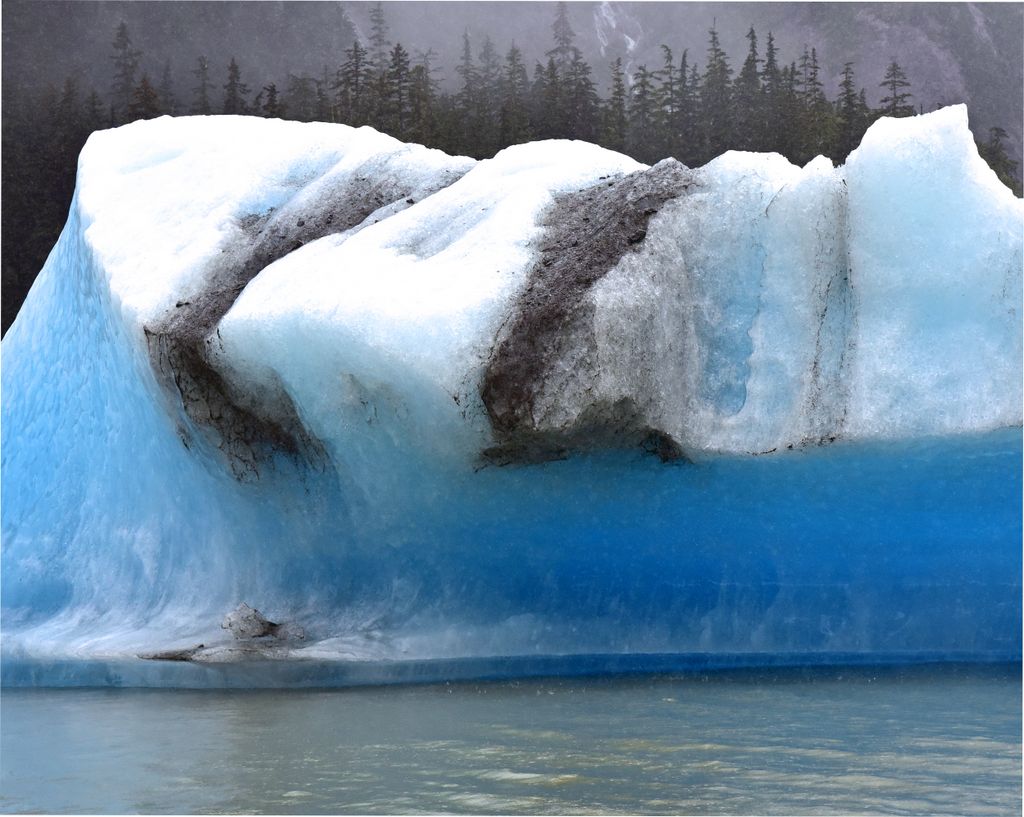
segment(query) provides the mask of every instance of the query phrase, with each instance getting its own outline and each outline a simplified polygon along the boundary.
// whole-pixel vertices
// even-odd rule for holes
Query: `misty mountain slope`
[[[110,87],[112,76],[109,58],[114,31],[122,20],[129,26],[134,46],[144,52],[143,68],[155,82],[168,61],[174,73],[183,75],[195,67],[198,56],[207,55],[214,69],[217,97],[224,82],[220,75],[233,55],[242,65],[247,78],[283,82],[291,71],[320,77],[325,66],[334,71],[356,35],[343,6],[339,3],[274,0],[267,2],[203,2],[199,0],[176,0],[164,3],[140,3],[111,0],[12,0],[4,3],[3,36],[4,93],[16,96],[24,90],[39,91],[47,82],[58,85],[68,76],[76,77],[84,94],[92,86],[105,93]],[[177,90],[183,99],[189,99],[192,85],[190,81]]]
[[[643,63],[652,71],[662,65],[661,43],[671,46],[678,61],[684,48],[701,69],[705,61],[708,30],[715,24],[737,74],[747,52],[746,31],[753,25],[759,35],[762,58],[768,31],[774,34],[782,63],[798,60],[805,46],[815,47],[822,62],[827,93],[833,98],[844,62],[854,61],[858,84],[866,88],[869,103],[877,104],[886,65],[896,57],[913,83],[914,101],[928,109],[964,101],[976,120],[975,135],[983,141],[990,126],[999,125],[1008,131],[1010,156],[1020,161],[1024,75],[1024,5],[1017,3],[569,3],[569,16],[578,44],[602,88],[609,82],[608,65],[619,56],[630,70]],[[109,44],[118,21],[125,20],[154,78],[168,60],[178,74],[205,53],[219,73],[232,55],[237,58],[246,77],[283,82],[290,71],[320,77],[325,67],[331,75],[342,62],[354,36],[368,39],[370,3],[290,2],[66,2],[62,0],[10,0],[4,4],[4,94],[17,95],[19,89],[59,83],[69,74],[102,90],[110,86]],[[475,51],[489,35],[501,54],[515,40],[530,67],[552,47],[553,3],[523,2],[410,2],[383,4],[392,42],[401,42],[410,54],[434,49],[445,85],[454,89],[463,30],[470,34]],[[185,99],[191,89],[182,87],[178,93]]]
[[[706,58],[708,30],[715,24],[734,71],[738,73],[747,52],[746,34],[752,25],[756,30],[762,59],[768,32],[773,32],[782,64],[798,61],[804,47],[815,47],[822,63],[826,92],[833,98],[845,62],[854,61],[857,83],[866,89],[869,103],[875,105],[884,93],[879,86],[891,59],[898,59],[912,82],[915,102],[928,109],[961,102],[969,104],[978,139],[985,140],[989,126],[1001,126],[1010,134],[1010,154],[1020,160],[1024,78],[1024,5],[1017,3],[658,3],[569,3],[569,18],[584,56],[594,68],[595,79],[606,88],[609,64],[620,56],[628,71],[644,63],[650,71],[662,67],[661,43],[671,47],[677,61],[685,48],[701,70]],[[441,3],[385,5],[392,28],[392,38],[422,49],[433,47],[441,56],[449,82],[454,82],[455,48],[451,34],[467,30],[478,47],[488,34],[501,50],[514,39],[529,60],[544,60],[546,49],[552,47],[551,26],[555,11],[553,3]],[[367,29],[367,6],[352,6],[350,15],[364,33]]]

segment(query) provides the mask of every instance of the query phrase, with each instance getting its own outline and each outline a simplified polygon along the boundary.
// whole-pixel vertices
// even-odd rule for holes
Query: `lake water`
[[[364,688],[324,691],[4,690],[0,699],[0,811],[62,813],[473,813],[904,814],[1007,815],[1021,812],[1021,665],[1015,665],[748,671],[654,677],[538,680],[473,684]]]

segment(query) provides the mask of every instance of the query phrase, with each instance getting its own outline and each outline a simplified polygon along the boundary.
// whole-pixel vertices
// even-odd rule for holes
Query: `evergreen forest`
[[[399,139],[483,159],[510,145],[540,139],[568,138],[590,141],[650,164],[670,155],[693,168],[730,149],[777,152],[800,166],[820,154],[840,164],[859,143],[868,126],[880,116],[910,116],[923,110],[915,102],[911,82],[895,57],[881,77],[859,77],[854,62],[846,62],[835,98],[826,94],[817,49],[806,46],[799,55],[780,55],[770,31],[763,38],[752,27],[746,35],[748,47],[740,60],[725,53],[712,26],[704,54],[693,54],[661,44],[661,64],[636,66],[628,76],[621,59],[594,68],[577,49],[564,2],[553,6],[552,38],[544,59],[530,66],[515,42],[502,52],[490,36],[478,42],[463,34],[452,80],[443,88],[439,58],[433,51],[411,53],[399,42],[391,42],[383,6],[372,7],[368,37],[354,42],[317,76],[290,74],[284,83],[247,75],[234,57],[197,55],[189,67],[176,72],[168,62],[152,73],[124,22],[114,30],[109,52],[110,86],[82,88],[73,76],[39,95],[4,100],[2,176],[5,198],[2,214],[3,329],[5,333],[62,229],[74,189],[77,155],[91,132],[161,115],[236,114],[372,126]],[[1017,164],[1007,156],[1005,131],[995,126],[977,146],[1002,181],[1021,196]],[[878,108],[868,105],[866,87],[882,89]]]

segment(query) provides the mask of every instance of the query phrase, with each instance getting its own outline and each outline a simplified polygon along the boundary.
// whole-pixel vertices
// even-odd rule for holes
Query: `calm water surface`
[[[4,690],[0,702],[0,807],[4,812],[99,813],[468,813],[915,814],[1004,815],[1021,813],[1021,681],[1018,667],[953,667],[904,670],[824,670],[627,679],[575,679],[317,691]]]

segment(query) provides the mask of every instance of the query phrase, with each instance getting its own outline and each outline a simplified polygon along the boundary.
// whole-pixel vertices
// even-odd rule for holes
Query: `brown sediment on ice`
[[[455,182],[465,172],[450,168],[440,171],[430,185],[405,179],[399,168],[383,173],[376,167],[345,176],[336,184],[322,184],[311,199],[261,216],[255,214],[241,220],[242,237],[211,263],[202,291],[178,302],[162,321],[144,328],[152,366],[167,389],[178,398],[188,420],[223,454],[234,476],[243,482],[259,479],[261,465],[271,462],[273,455],[282,453],[309,464],[319,465],[326,456],[321,442],[304,426],[286,389],[280,384],[263,384],[257,391],[216,365],[215,356],[220,347],[217,327],[249,282],[269,265],[306,244],[329,235],[342,233],[362,225],[371,215],[385,208],[382,218],[413,205],[415,201]],[[179,423],[179,434],[187,447],[192,441],[192,430]]]
[[[145,660],[172,661],[193,661],[198,654],[206,647],[203,643],[190,648],[168,650],[149,653],[142,653],[137,656]]]
[[[533,409],[549,378],[565,355],[567,344],[594,343],[589,330],[595,308],[587,293],[628,254],[643,247],[649,221],[667,202],[685,195],[698,184],[694,173],[673,158],[616,179],[605,179],[590,187],[558,197],[544,219],[545,232],[540,255],[492,351],[481,386],[481,395],[497,444],[483,452],[485,459],[498,464],[534,462],[563,458],[578,449],[641,447],[668,461],[684,457],[679,445],[661,430],[650,427],[637,405],[629,398],[607,401],[596,400],[584,409],[569,427],[546,428],[539,424]]]

